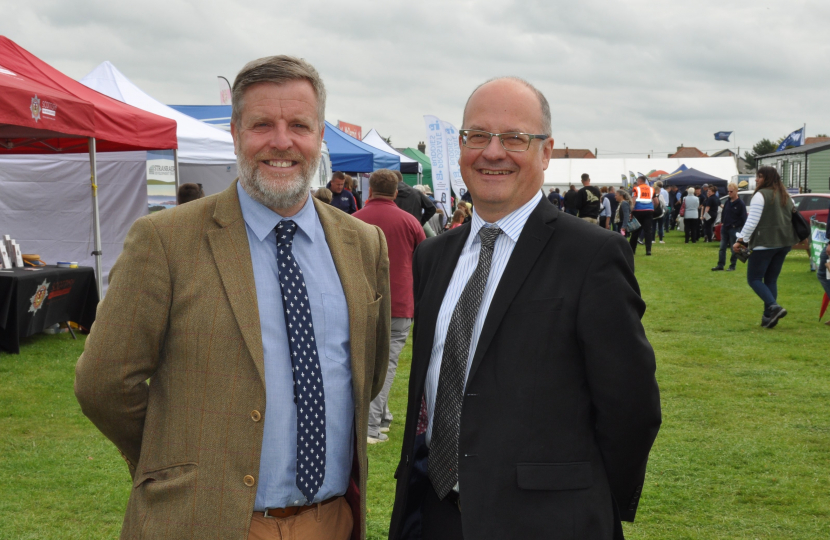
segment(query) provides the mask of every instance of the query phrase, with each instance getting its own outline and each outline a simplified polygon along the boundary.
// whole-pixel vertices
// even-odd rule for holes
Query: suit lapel
[[[351,358],[351,368],[354,394],[356,398],[363,395],[366,382],[365,345],[367,310],[368,299],[364,288],[355,285],[366,281],[361,277],[365,275],[360,245],[357,239],[357,230],[347,228],[347,224],[336,214],[340,211],[313,199],[337,273],[340,277],[348,308]],[[351,284],[346,281],[350,277],[355,278],[356,282]]]
[[[424,332],[423,337],[418,343],[424,348],[424,362],[417,362],[418,358],[413,355],[413,367],[416,371],[416,377],[424,380],[428,369],[431,351],[438,317],[445,293],[448,288],[465,243],[469,235],[471,227],[469,223],[458,229],[458,233],[448,232],[440,237],[447,242],[441,252],[433,260],[433,268],[426,268],[426,275],[419,276],[419,279],[428,282],[425,293],[420,300],[419,313],[419,332]]]
[[[511,255],[490,305],[476,348],[469,374],[468,381],[472,379],[504,316],[542,251],[547,244],[554,231],[558,210],[547,199],[543,198],[528,218]]]
[[[213,217],[221,228],[208,231],[207,235],[213,256],[225,290],[245,344],[255,364],[264,385],[264,365],[261,332],[253,270],[245,223],[242,215],[235,180],[231,186],[219,195]]]

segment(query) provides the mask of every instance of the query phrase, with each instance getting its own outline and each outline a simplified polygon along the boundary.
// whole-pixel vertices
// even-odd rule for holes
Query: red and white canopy
[[[88,152],[86,137],[95,137],[98,152],[140,150],[177,149],[176,122],[131,106],[94,91],[55,69],[4,36],[0,36],[0,154]]]

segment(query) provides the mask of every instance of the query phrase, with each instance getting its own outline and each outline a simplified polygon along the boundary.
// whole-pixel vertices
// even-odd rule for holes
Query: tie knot
[[[482,247],[493,250],[495,242],[498,237],[502,232],[501,228],[495,227],[482,227],[479,232]]]
[[[281,220],[275,228],[277,241],[277,245],[291,245],[293,241],[293,238],[297,230],[297,224],[292,220]]]

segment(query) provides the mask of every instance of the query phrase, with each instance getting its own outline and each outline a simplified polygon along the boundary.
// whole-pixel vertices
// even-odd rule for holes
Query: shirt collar
[[[237,182],[237,191],[244,220],[260,241],[264,240],[275,228],[281,220],[289,219],[295,222],[302,233],[313,243],[315,238],[315,229],[314,225],[317,217],[311,195],[308,196],[305,203],[299,212],[289,218],[285,218],[256,201],[245,191],[240,182]]]
[[[474,242],[480,241],[478,235],[479,230],[483,227],[487,227],[498,226],[502,231],[506,235],[515,243],[516,243],[526,222],[533,210],[539,203],[543,196],[540,192],[521,207],[500,219],[493,224],[486,222],[478,214],[474,205],[470,234]]]

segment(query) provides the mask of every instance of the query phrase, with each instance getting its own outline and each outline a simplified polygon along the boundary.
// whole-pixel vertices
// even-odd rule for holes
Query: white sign
[[[444,138],[446,146],[446,156],[448,169],[450,173],[450,179],[452,190],[459,199],[466,193],[467,189],[462,177],[459,164],[460,154],[460,143],[458,130],[451,124],[445,121],[441,120],[441,124],[444,131]]]
[[[6,248],[5,242],[0,242],[0,257],[2,260],[2,268],[8,269],[12,269],[12,264]]]
[[[19,268],[23,268],[24,266],[22,256],[22,252],[19,245],[13,240],[12,242],[13,248],[14,253],[9,255],[14,257],[15,261],[15,265]]]
[[[430,115],[424,115],[427,138],[427,148],[432,166],[432,177],[434,196],[437,201],[449,205],[451,197],[450,192],[450,173],[447,160],[447,145],[445,139],[445,132],[442,127],[441,122],[437,117]]]

